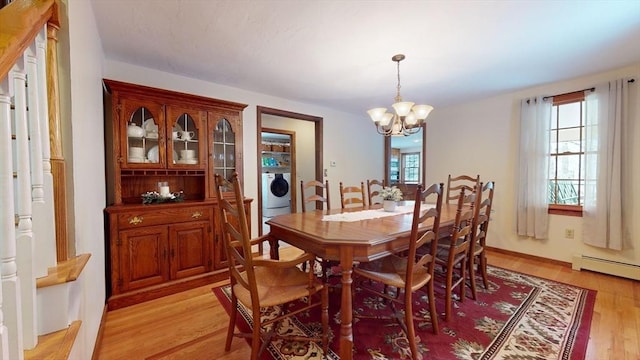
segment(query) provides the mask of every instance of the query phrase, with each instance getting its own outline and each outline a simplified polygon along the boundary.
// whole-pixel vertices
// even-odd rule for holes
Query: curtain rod
[[[575,92],[594,91],[595,89],[595,87],[591,87],[591,88],[584,89],[582,90],[574,91],[566,93],[543,97],[544,102],[545,101],[550,98],[565,95],[570,94]],[[636,81],[634,80],[636,79],[632,78],[628,80],[627,83],[632,83]]]

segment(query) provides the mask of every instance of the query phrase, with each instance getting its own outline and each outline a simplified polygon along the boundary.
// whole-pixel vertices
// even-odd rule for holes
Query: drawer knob
[[[133,225],[137,225],[143,222],[143,218],[142,216],[138,217],[139,216],[134,216],[134,217],[129,219],[129,223]]]
[[[193,212],[191,216],[192,218],[197,219],[203,216],[202,212],[198,211],[194,211],[196,212]]]

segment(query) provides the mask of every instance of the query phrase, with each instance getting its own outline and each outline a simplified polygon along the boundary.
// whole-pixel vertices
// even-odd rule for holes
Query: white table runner
[[[397,206],[394,212],[388,212],[381,208],[379,209],[366,210],[351,212],[347,212],[336,214],[324,215],[321,221],[331,221],[352,222],[398,215],[412,212],[414,207],[413,203],[401,206]],[[421,204],[421,210],[425,210],[434,207],[432,204]]]

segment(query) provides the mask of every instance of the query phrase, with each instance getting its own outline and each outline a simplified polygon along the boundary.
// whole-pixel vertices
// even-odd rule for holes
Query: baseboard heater
[[[572,269],[577,270],[583,269],[631,279],[640,280],[640,265],[636,265],[619,262],[582,255],[573,256],[572,265]]]

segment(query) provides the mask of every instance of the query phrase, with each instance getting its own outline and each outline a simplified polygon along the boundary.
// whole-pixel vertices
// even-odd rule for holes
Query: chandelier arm
[[[378,133],[378,134],[386,136],[390,136],[392,131],[390,127],[389,130],[385,130],[384,127],[378,124],[376,124],[376,129]]]

